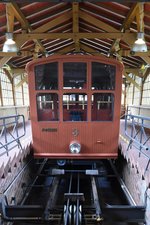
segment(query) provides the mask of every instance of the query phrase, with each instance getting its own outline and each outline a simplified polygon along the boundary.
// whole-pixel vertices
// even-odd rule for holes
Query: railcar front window
[[[87,67],[86,63],[76,62],[68,62],[63,64],[63,74],[64,72],[63,79],[63,88],[66,89],[82,89],[86,88],[87,82],[87,75],[86,77],[87,71]]]
[[[38,94],[37,97],[37,109],[38,117],[38,121],[57,121],[59,120],[58,105],[58,95],[54,93],[53,94],[45,93],[47,94],[43,93],[42,94]]]
[[[92,95],[92,121],[111,121],[113,120],[114,104],[114,95],[109,93],[96,93]]]
[[[87,95],[85,94],[69,93],[67,93],[63,95],[63,120],[66,121],[87,121]]]
[[[58,63],[56,62],[52,62],[54,63],[49,63],[35,66],[35,86],[36,90],[57,90],[58,88]]]
[[[114,90],[115,88],[115,79],[116,67],[112,65],[109,65],[96,62],[92,62],[92,89],[95,90]]]

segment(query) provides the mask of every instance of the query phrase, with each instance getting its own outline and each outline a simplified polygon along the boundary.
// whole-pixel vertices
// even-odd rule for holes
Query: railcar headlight
[[[81,145],[78,141],[74,141],[70,143],[69,148],[71,153],[75,154],[79,154],[81,150]]]

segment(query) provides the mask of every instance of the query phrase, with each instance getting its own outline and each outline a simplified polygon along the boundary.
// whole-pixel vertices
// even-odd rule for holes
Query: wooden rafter
[[[28,79],[27,80],[27,76],[24,76],[21,81],[17,84],[16,83],[15,88],[19,88],[20,87],[25,83],[27,83]]]
[[[14,28],[14,14],[13,10],[11,6],[11,3],[7,3],[9,4],[6,4],[6,11],[7,25],[7,32],[12,32],[13,34]]]
[[[7,32],[13,32],[14,30],[14,15],[13,11],[11,7],[11,3],[7,3],[9,4],[6,4],[6,11],[7,25]],[[10,60],[10,57],[8,56],[5,57],[0,60],[0,68]]]
[[[120,29],[121,32],[123,32],[131,27],[130,26],[130,25],[135,18],[136,16],[139,4],[140,3],[137,3],[133,4],[133,5],[130,10],[122,25]],[[119,44],[121,39],[119,38],[117,38],[113,43],[109,51],[110,52],[118,51],[120,49]]]
[[[98,50],[96,53],[95,49],[88,46],[82,43],[81,42],[80,46],[82,50],[91,54],[92,55],[98,55],[96,56],[102,55]]]
[[[0,84],[0,98],[1,104],[3,107],[3,99],[2,92],[1,81]]]
[[[13,10],[15,16],[21,24],[23,30],[26,29],[30,32],[34,31],[33,30],[31,26],[24,15],[21,11],[16,2],[11,2],[13,3],[10,3]],[[45,48],[44,47],[40,41],[41,40],[34,39],[34,41],[38,46],[39,44],[40,49],[42,52],[46,52]]]
[[[144,77],[143,81],[144,83],[146,79],[150,74],[150,68],[147,68],[145,71],[144,75],[143,79]]]
[[[141,90],[141,88],[139,84],[134,81],[136,80],[134,80],[126,73],[124,73],[125,76],[127,80],[133,84],[137,89]]]
[[[34,30],[35,33],[42,32],[46,32],[48,30],[53,28],[61,23],[65,22],[65,21],[70,19],[72,16],[71,10],[70,12],[67,12],[67,14],[59,16],[59,17],[49,22]],[[0,55],[5,57],[1,58],[3,59],[0,59],[0,67],[4,67],[2,66],[7,63],[11,58],[11,56],[8,55],[11,55],[10,53],[6,53],[6,56],[4,56],[5,52],[4,54],[0,52]],[[25,40],[21,38],[16,36],[16,40],[18,47],[20,47],[24,44]],[[23,23],[22,17],[20,15],[20,22]],[[13,53],[12,52],[12,57],[13,55],[18,53]],[[25,23],[25,27],[26,26],[28,25]],[[28,22],[26,20],[23,22]],[[13,4],[15,4],[14,1]],[[23,36],[25,35],[24,33]],[[30,52],[29,54],[31,54]],[[17,55],[15,55],[16,57]],[[19,10],[20,12],[20,9]]]
[[[21,11],[16,2],[13,1],[13,2],[7,4],[10,4],[11,7],[15,16],[17,19],[21,24],[21,26],[23,30],[27,30],[31,31],[30,28],[30,24],[29,23],[22,12]]]
[[[89,15],[86,13],[80,10],[79,11],[79,17],[83,19],[85,21],[92,24],[92,25],[97,27],[105,31],[106,32],[115,33],[120,32],[120,31],[109,25],[105,23],[90,15]],[[122,38],[126,43],[130,45],[134,43],[135,38],[133,37],[125,36],[127,37],[122,36],[124,37]]]
[[[26,74],[25,68],[11,68],[12,74],[13,79],[15,77],[20,76],[20,74]]]
[[[120,50],[119,53],[120,55],[125,56],[138,56],[142,58],[144,58],[142,59],[146,62],[147,61],[148,62],[149,61],[150,51],[149,49],[147,52],[135,52],[134,54],[130,52],[132,51],[128,50]],[[145,61],[144,59],[145,57]]]
[[[142,74],[139,70],[139,68],[125,68],[126,75],[127,74],[131,73],[134,74],[136,76],[141,77],[139,78],[143,78],[143,72]]]
[[[59,51],[61,50],[56,51],[55,54],[57,54],[62,55],[67,53],[73,51],[75,47],[74,44],[70,44],[70,45],[63,48],[63,50]]]
[[[10,82],[12,83],[13,81],[12,75],[9,70],[5,69],[4,70],[4,71]]]
[[[32,32],[37,33],[42,33],[52,29],[53,28],[59,25],[60,24],[65,22],[71,18],[72,18],[72,14],[70,10],[69,12],[68,12],[65,14],[61,15],[54,19],[39,27]]]
[[[124,33],[124,31],[130,27],[130,25],[135,18],[137,14],[141,11],[144,13],[143,9],[140,5],[140,3],[135,3],[132,7],[125,20],[120,30],[118,30],[112,26],[98,19],[93,15],[79,8],[79,2],[72,2],[72,10],[68,8],[66,13],[61,14],[54,19],[41,26],[34,30],[33,31],[31,26],[21,11],[16,3],[13,1],[7,4],[12,13],[17,19],[20,23],[23,29],[28,31],[30,33],[18,34],[14,35],[15,39],[20,47],[28,40],[35,40],[36,49],[32,52],[28,51],[21,51],[19,56],[24,57],[33,56],[36,51],[41,51],[40,46],[37,42],[43,39],[71,39],[75,41],[75,51],[79,51],[80,48],[86,51],[85,49],[88,49],[87,52],[95,54],[99,54],[91,44],[91,48],[84,44],[79,41],[81,39],[112,39],[116,39],[116,46],[118,46],[120,40],[125,41],[128,45],[132,45],[136,37],[136,33]],[[100,33],[79,33],[79,18],[86,23],[86,22],[101,31]],[[53,33],[52,30],[60,26],[71,19],[72,17],[72,33]],[[9,61],[10,57],[14,56],[18,56],[17,53],[6,53],[0,52],[0,56],[4,57],[0,61],[0,66],[2,66],[5,62]],[[149,52],[146,53],[137,53],[133,56],[139,56],[149,63]],[[122,56],[131,56],[129,49],[124,51],[118,52]],[[62,48],[62,52],[64,52],[65,44]],[[60,51],[55,49],[56,54]],[[13,28],[13,22],[10,26]],[[83,48],[80,47],[82,43]],[[44,48],[43,52],[46,52]],[[86,31],[89,32],[91,31]]]
[[[17,3],[13,2],[6,4],[6,8],[7,8],[7,4],[10,6],[8,6],[9,10],[9,14],[11,10],[12,13],[18,20],[20,22],[23,29],[26,29],[31,32],[32,31],[34,30],[32,28],[25,17],[18,6]],[[8,62],[11,58],[12,57],[4,57],[4,58],[0,60],[0,67],[1,67]],[[41,43],[40,40],[38,40],[34,39],[34,42],[39,45],[42,52],[46,52],[46,51],[44,47]],[[20,46],[24,43],[21,39],[20,41],[16,40],[18,47],[22,47]],[[9,15],[8,20],[10,20],[10,16]],[[12,23],[11,26],[12,28]]]
[[[122,25],[122,28],[125,30],[129,29],[131,24],[135,18],[138,10],[139,4],[140,3],[134,3],[131,8],[127,16]]]
[[[139,3],[138,4],[138,10],[136,15],[137,27],[137,31],[139,32],[143,32],[144,34],[144,4],[145,3],[141,2]],[[148,55],[150,54],[145,55],[147,54],[144,55],[140,57],[148,64],[150,64],[150,59]]]
[[[138,32],[144,32],[144,4],[145,3],[142,2],[138,3],[138,10],[136,14],[136,16],[137,28]]]
[[[12,58],[10,56],[6,56],[1,59],[0,60],[0,68],[2,68],[4,64],[5,64]]]
[[[146,54],[144,55],[143,53],[142,58],[147,64],[150,64],[150,57],[149,56],[150,54]]]

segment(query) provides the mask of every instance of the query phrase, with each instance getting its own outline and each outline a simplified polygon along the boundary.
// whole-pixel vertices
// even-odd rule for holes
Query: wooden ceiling
[[[150,2],[135,2],[124,1],[123,3],[119,2],[83,1],[69,2],[71,1],[45,1],[47,2],[39,1],[0,1],[0,67],[3,67],[6,63],[14,71],[24,70],[26,64],[34,58],[45,57],[54,54],[93,54],[97,55],[101,54],[107,57],[113,57],[123,62],[127,74],[131,72],[139,76],[145,77],[149,72],[149,67],[142,69],[143,65],[150,64]],[[3,53],[2,48],[5,41],[5,32],[13,32],[15,41],[20,49],[19,53]],[[148,52],[144,53],[133,53],[131,50],[133,44],[137,36],[137,32],[145,32],[145,38],[148,48]]]

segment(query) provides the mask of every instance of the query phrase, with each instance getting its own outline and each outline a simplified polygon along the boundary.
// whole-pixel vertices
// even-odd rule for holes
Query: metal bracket
[[[82,193],[66,193],[64,194],[65,200],[69,200],[68,199],[72,201],[72,202],[76,202],[76,200],[85,201],[84,194]]]

